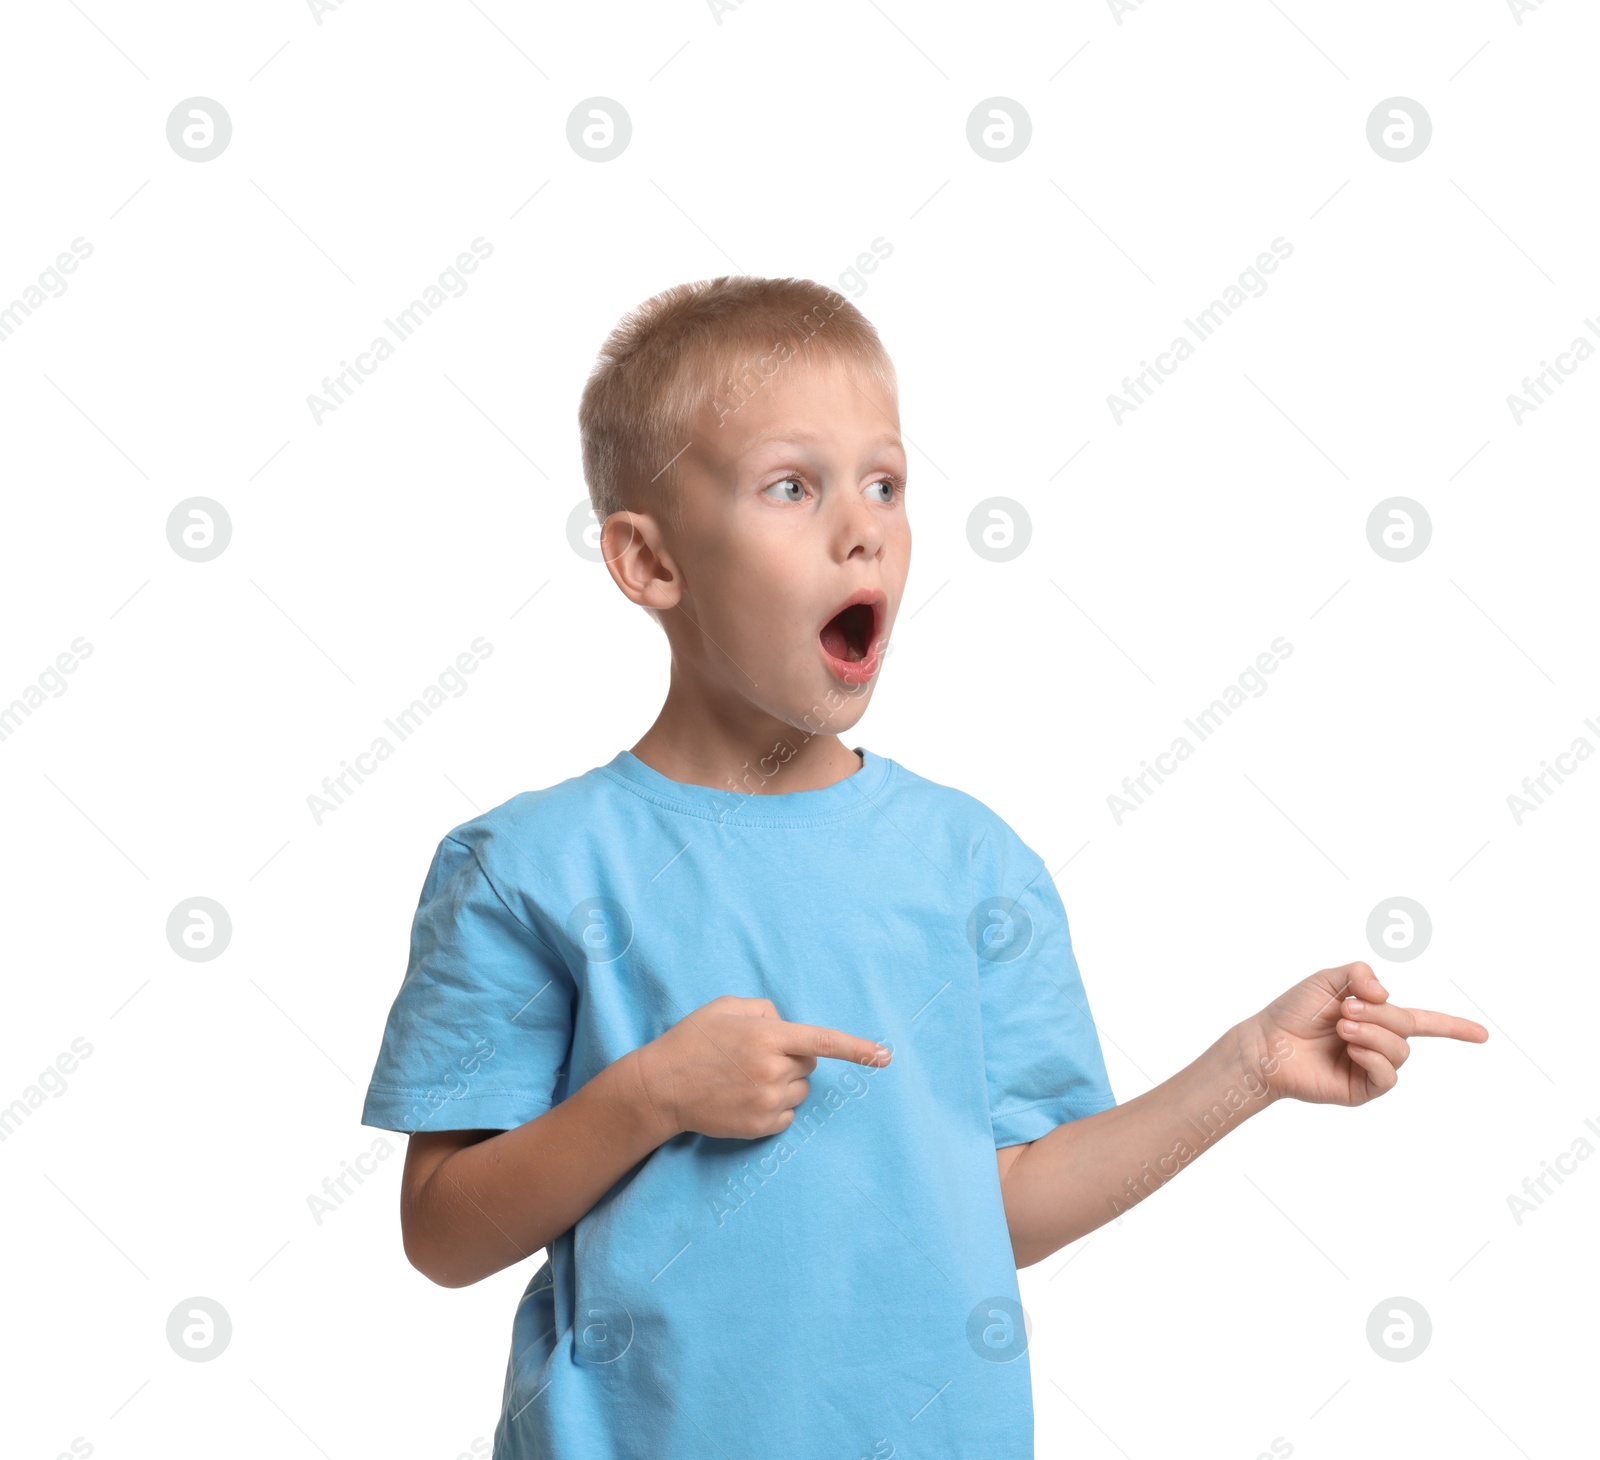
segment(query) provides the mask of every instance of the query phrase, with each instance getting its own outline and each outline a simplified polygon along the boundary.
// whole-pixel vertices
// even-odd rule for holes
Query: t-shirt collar
[[[654,802],[700,816],[752,824],[763,824],[831,818],[868,807],[886,778],[891,762],[860,745],[851,748],[863,758],[860,768],[829,786],[799,791],[761,791],[762,784],[782,785],[784,758],[772,755],[749,762],[737,784],[720,787],[677,781],[662,774],[628,750],[620,751],[602,770]]]

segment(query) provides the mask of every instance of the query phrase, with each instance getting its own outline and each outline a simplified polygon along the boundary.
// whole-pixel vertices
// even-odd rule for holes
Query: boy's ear
[[[663,542],[660,526],[650,514],[624,510],[612,513],[602,525],[600,543],[606,567],[619,588],[631,601],[649,610],[667,610],[676,606],[681,595],[681,579]]]

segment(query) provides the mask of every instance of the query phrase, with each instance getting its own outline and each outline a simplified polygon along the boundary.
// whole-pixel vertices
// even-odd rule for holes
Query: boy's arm
[[[1320,971],[1292,987],[1256,1015],[1227,1031],[1195,1061],[1160,1085],[1129,1102],[1068,1123],[1027,1144],[1000,1149],[997,1156],[1004,1204],[1018,1268],[1029,1266],[1108,1221],[1156,1189],[1191,1160],[1251,1116],[1284,1096],[1311,1103],[1360,1106],[1394,1089],[1414,1037],[1440,1037],[1483,1044],[1489,1031],[1474,1021],[1436,1011],[1393,1004],[1368,963],[1359,962]]]
[[[444,1287],[469,1285],[528,1256],[574,1226],[630,1169],[679,1133],[696,1132],[718,1138],[752,1139],[777,1134],[790,1126],[820,1057],[880,1067],[889,1063],[890,1051],[869,1039],[827,1027],[781,1020],[771,999],[722,995],[688,1014],[664,1033],[611,1063],[553,1108],[513,1130],[416,1133],[410,1137],[402,1185],[401,1214],[405,1250],[414,1267]]]
[[[410,1135],[402,1180],[401,1215],[404,1249],[413,1267],[446,1288],[467,1286],[532,1255],[578,1222],[622,1175],[676,1133],[645,1092],[640,1076],[640,1050],[633,1050],[599,1072],[566,1099],[527,1123],[509,1130],[420,1132]]]
[[[1248,1055],[1237,1028],[1228,1031],[1190,1065],[1142,1095],[1092,1115],[1073,1120],[1032,1141],[998,1149],[997,1158],[1003,1201],[1017,1268],[1030,1266],[1117,1216],[1164,1183],[1194,1156],[1277,1098]]]

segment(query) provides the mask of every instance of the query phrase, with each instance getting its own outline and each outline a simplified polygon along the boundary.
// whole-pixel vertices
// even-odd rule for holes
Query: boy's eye
[[[764,490],[764,495],[771,495],[775,489],[785,489],[781,500],[796,502],[804,500],[805,494],[804,484],[800,479],[791,477],[771,484]],[[868,491],[882,491],[878,499],[884,505],[893,504],[904,483],[897,477],[889,476],[868,484]]]

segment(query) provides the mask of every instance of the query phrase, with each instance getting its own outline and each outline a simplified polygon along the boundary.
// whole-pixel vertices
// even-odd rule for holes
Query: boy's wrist
[[[657,1056],[655,1042],[651,1041],[623,1055],[616,1063],[620,1097],[628,1103],[642,1129],[648,1132],[657,1146],[683,1132],[674,1110],[659,1098],[661,1084],[652,1073]]]
[[[1283,1095],[1280,1086],[1273,1078],[1284,1059],[1281,1043],[1271,1041],[1262,1028],[1258,1018],[1253,1016],[1235,1025],[1229,1032],[1232,1037],[1231,1050],[1239,1078],[1246,1081],[1253,1097],[1259,1102],[1257,1109],[1274,1103]]]

